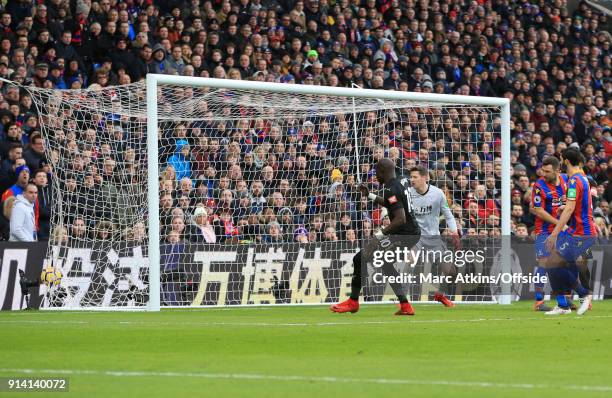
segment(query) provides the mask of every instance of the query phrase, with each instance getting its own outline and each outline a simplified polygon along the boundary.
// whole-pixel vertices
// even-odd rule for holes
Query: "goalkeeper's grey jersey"
[[[443,191],[437,187],[429,184],[425,193],[420,194],[412,186],[409,191],[411,196],[414,212],[421,231],[421,236],[435,236],[440,235],[440,231],[439,227],[440,221],[440,216],[444,215],[448,228],[452,231],[457,231],[457,225],[450,209],[445,195]]]

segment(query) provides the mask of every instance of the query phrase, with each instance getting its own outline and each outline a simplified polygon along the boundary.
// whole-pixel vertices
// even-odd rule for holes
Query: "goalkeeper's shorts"
[[[414,249],[415,251],[418,250],[444,252],[447,250],[447,245],[442,236],[422,236],[421,237]]]

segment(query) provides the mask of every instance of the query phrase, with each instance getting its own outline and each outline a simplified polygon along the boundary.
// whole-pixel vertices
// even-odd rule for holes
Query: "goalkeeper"
[[[386,157],[378,162],[376,168],[376,177],[379,183],[384,185],[382,197],[369,192],[368,188],[363,183],[359,188],[362,194],[388,210],[391,223],[383,229],[376,232],[374,241],[367,245],[365,250],[359,251],[353,258],[354,269],[351,284],[351,293],[350,298],[341,303],[331,305],[331,311],[340,313],[349,312],[355,313],[359,310],[359,298],[362,286],[362,269],[366,267],[366,263],[371,253],[385,251],[390,252],[401,246],[410,249],[417,243],[420,237],[420,230],[414,216],[406,179],[397,179],[395,171],[395,163]],[[389,280],[390,284],[400,303],[400,310],[394,314],[398,315],[414,315],[414,310],[402,290],[401,285],[397,279]],[[385,261],[382,266],[382,274],[391,278],[396,278],[400,276],[394,266],[395,261]],[[395,237],[396,243],[391,242],[391,234]]]
[[[453,244],[456,250],[460,248],[459,236],[456,221],[450,209],[445,195],[443,191],[437,187],[429,184],[428,175],[428,170],[421,166],[415,166],[410,171],[410,180],[411,186],[409,190],[414,208],[416,218],[422,233],[419,245],[422,250],[429,251],[434,251],[441,254],[446,250],[446,246],[440,235],[439,224],[439,219],[443,215],[446,221],[447,228],[450,230],[453,240]],[[436,291],[433,298],[447,307],[454,307],[453,303],[445,294],[452,294],[452,283],[445,283],[440,286],[441,291]],[[444,275],[456,275],[456,268],[454,264],[450,263],[442,263],[438,264],[440,273]]]

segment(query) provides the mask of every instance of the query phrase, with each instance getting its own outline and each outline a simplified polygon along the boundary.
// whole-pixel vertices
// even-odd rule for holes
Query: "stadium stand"
[[[529,235],[534,223],[528,211],[531,187],[543,160],[569,146],[579,147],[586,156],[597,224],[603,235],[610,231],[612,120],[611,40],[607,17],[583,3],[570,16],[562,1],[308,0],[252,0],[228,1],[76,0],[8,1],[0,14],[0,77],[26,85],[62,89],[106,87],[142,80],[147,72],[274,82],[503,97],[511,99],[512,121],[512,231],[519,236]],[[335,163],[332,176],[317,176],[322,186],[308,186],[301,181],[322,170],[306,151],[308,120],[298,121],[298,130],[283,129],[280,137],[270,133],[270,123],[248,126],[214,125],[199,137],[200,125],[173,125],[177,151],[163,161],[161,204],[167,241],[195,235],[186,214],[192,214],[204,232],[200,242],[250,240],[268,242],[289,241],[350,240],[371,235],[376,214],[356,197],[354,173],[342,147],[346,126],[337,123],[329,128],[337,137],[338,147],[328,149]],[[52,196],[48,187],[53,176],[52,159],[46,158],[36,110],[28,94],[16,86],[0,83],[0,190],[2,197],[0,240],[8,240],[12,198],[30,177],[40,189],[35,213],[39,239],[77,240],[91,234],[125,233],[132,239],[142,239],[144,227],[140,224],[131,231],[116,231],[110,214],[102,225],[90,225],[87,214],[66,221],[64,230],[48,231]],[[500,139],[484,140],[478,154],[465,152],[455,168],[447,169],[436,162],[436,151],[452,145],[451,133],[439,146],[394,150],[410,164],[423,164],[432,170],[432,179],[442,186],[459,188],[448,197],[463,234],[480,234],[479,226],[487,223],[489,233],[499,224],[499,181],[485,179],[485,167],[501,172],[491,161]],[[92,145],[78,148],[69,135],[65,137],[67,150],[75,153],[73,183],[103,197],[113,197],[113,180],[129,173],[140,148],[119,148],[120,158],[104,156],[110,150],[96,141],[96,131],[83,131]],[[287,178],[269,145],[273,139],[295,143],[298,134],[295,156],[284,159],[299,171]],[[246,128],[255,145],[235,145],[227,131]],[[340,201],[353,210],[339,209],[344,217],[330,219],[319,216],[320,209],[336,209]],[[450,129],[472,124],[479,133],[478,120],[449,120]],[[120,145],[123,121],[117,120],[99,128],[114,128]],[[373,151],[394,152],[393,140],[388,139]],[[282,200],[288,190],[295,193],[290,204]],[[206,203],[206,210],[194,210],[195,203]],[[82,171],[93,164],[100,173]],[[92,207],[75,199],[74,206]],[[339,183],[342,197],[334,197]],[[64,134],[59,125],[54,134]],[[330,182],[335,190],[327,195]]]

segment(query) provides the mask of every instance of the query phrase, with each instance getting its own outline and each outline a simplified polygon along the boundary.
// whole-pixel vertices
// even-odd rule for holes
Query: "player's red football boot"
[[[348,312],[355,313],[359,310],[359,304],[358,300],[354,300],[350,298],[340,303],[335,304],[330,307],[330,310],[333,312],[340,313],[344,313]]]
[[[443,294],[441,293],[436,293],[434,296],[434,300],[439,302],[443,304],[446,307],[453,307],[455,306],[454,303]]]
[[[394,314],[397,315],[401,316],[408,315],[414,315],[414,313],[415,313],[413,308],[409,302],[405,302],[407,303],[400,303],[400,309]]]

